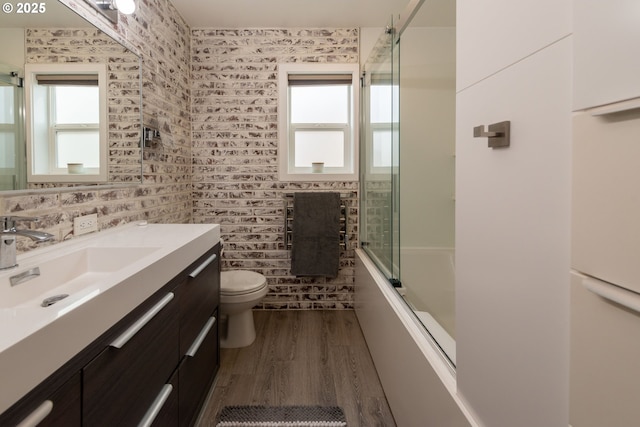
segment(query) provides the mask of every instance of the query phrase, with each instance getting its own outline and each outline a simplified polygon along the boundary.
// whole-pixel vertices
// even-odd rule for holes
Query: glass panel
[[[429,3],[424,3],[400,38],[401,51],[400,64],[400,175],[398,191],[402,194],[399,211],[402,267],[402,296],[451,361],[455,365],[455,272],[454,229],[455,199],[455,27],[423,25],[432,10]]]
[[[13,132],[8,132],[0,131],[0,168],[13,168],[15,161],[15,136]]]
[[[294,134],[295,167],[311,167],[312,162],[324,162],[325,167],[344,167],[344,154],[345,134],[341,131],[328,131],[295,131]]]
[[[393,277],[400,282],[402,281],[401,258],[401,235],[400,231],[401,219],[401,192],[400,186],[401,180],[400,174],[402,158],[399,154],[402,149],[402,131],[400,127],[400,122],[402,115],[402,107],[400,101],[400,69],[401,45],[394,31],[394,37],[391,46],[391,85],[390,102],[393,106],[391,112],[392,145],[391,149],[392,157],[392,166],[391,170],[392,190],[391,204],[392,208],[391,216],[392,232],[391,236],[392,254]]]
[[[370,104],[371,110],[370,115],[371,123],[389,123],[389,119],[398,121],[399,117],[399,93],[398,88],[393,86],[390,84],[375,84],[371,86],[371,95]],[[390,98],[392,102],[388,102]]]
[[[362,131],[361,156],[362,166],[361,225],[361,244],[371,258],[396,287],[399,294],[455,366],[455,258],[454,254],[455,102],[455,25],[451,25],[455,16],[455,1],[449,10],[453,17],[445,25],[428,19],[429,3],[424,3],[400,36],[391,31],[380,36],[365,65],[361,125]]]
[[[7,190],[12,190],[23,188],[26,182],[26,170],[24,162],[19,160],[24,158],[25,149],[22,119],[23,119],[22,106],[22,88],[12,85],[10,82],[14,80],[9,74],[2,73],[0,87],[0,191]],[[5,66],[0,66],[2,69],[9,68]]]
[[[294,86],[290,87],[291,95],[291,123],[336,123],[347,124],[349,121],[349,100],[350,86],[344,85],[330,85],[328,86]]]
[[[361,245],[384,274],[391,280],[398,279],[399,265],[394,261],[393,186],[393,166],[397,159],[394,155],[394,147],[397,143],[398,132],[393,129],[393,121],[398,119],[398,115],[393,113],[397,108],[394,104],[393,75],[392,55],[393,37],[391,33],[385,32],[379,38],[364,67],[364,86],[362,90],[361,109],[361,181],[362,185],[361,206]]]
[[[14,91],[13,87],[9,86],[0,86],[0,124],[13,124],[15,112],[14,107]]]
[[[373,155],[372,164],[373,168],[379,168],[384,167],[388,168],[392,166],[392,131],[390,130],[373,130],[372,141],[373,147],[372,145]]]
[[[83,163],[85,167],[97,168],[100,164],[99,153],[99,132],[97,131],[58,131],[56,140],[57,148],[56,167],[61,168],[66,168],[68,163]]]
[[[56,121],[57,124],[99,124],[99,91],[97,86],[55,86],[51,88],[54,92]]]

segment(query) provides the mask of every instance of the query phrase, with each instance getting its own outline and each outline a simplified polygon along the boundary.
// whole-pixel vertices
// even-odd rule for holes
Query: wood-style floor
[[[394,427],[395,423],[389,408],[354,311],[256,311],[254,315],[257,338],[252,345],[242,349],[221,349],[221,364],[216,383],[204,410],[199,427],[215,427],[217,414],[222,407],[232,405],[312,405],[339,406],[343,409],[349,427],[366,426]]]

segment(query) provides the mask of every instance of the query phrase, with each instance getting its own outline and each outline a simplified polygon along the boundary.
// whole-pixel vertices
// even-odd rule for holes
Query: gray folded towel
[[[298,276],[316,276],[337,277],[339,268],[340,212],[341,201],[339,193],[316,192],[308,193],[299,192],[294,194],[292,237],[291,274]]]

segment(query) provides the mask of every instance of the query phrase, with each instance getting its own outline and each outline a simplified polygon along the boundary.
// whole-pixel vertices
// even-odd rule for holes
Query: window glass
[[[324,162],[325,167],[344,167],[344,152],[345,136],[343,131],[295,131],[295,167],[311,167],[312,162]]]
[[[359,89],[358,80],[359,64],[317,64],[280,64],[278,72],[279,118],[278,126],[279,148],[279,176],[282,181],[314,181],[319,179],[330,181],[354,181],[358,179],[358,131],[357,127],[358,109],[357,101]],[[324,163],[320,175],[312,163]]]
[[[100,155],[99,133],[98,130],[78,131],[73,130],[71,131],[56,131],[57,148],[56,153],[56,167],[61,168],[66,168],[68,163],[83,163],[85,167],[99,167]]]
[[[57,124],[95,124],[99,123],[99,90],[98,86],[53,86],[52,89],[55,93],[55,115]]]
[[[337,123],[346,124],[349,120],[349,105],[348,105],[350,86],[344,85],[322,85],[318,86],[291,86],[291,123]]]

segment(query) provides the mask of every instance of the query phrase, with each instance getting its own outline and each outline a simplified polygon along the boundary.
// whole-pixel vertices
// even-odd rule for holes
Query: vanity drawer
[[[158,392],[152,405],[148,408],[143,421],[137,427],[155,426],[162,427],[176,427],[180,426],[179,421],[179,408],[178,371],[176,370],[171,377],[162,387]]]
[[[34,398],[21,402],[18,408],[10,410],[0,416],[0,426],[7,426],[18,425],[28,420],[31,421],[25,425],[37,425],[41,427],[68,427],[81,426],[81,373],[76,372],[54,391],[49,394],[42,395],[39,391],[48,389],[49,383],[57,382],[58,378],[51,378],[32,392]]]
[[[83,369],[83,424],[89,426],[138,425],[179,362],[178,343],[178,320],[179,306],[172,291],[157,298],[153,304],[130,322],[125,330],[112,341],[110,346],[105,349]],[[130,332],[135,332],[127,341]]]
[[[218,310],[212,315],[202,327],[195,344],[190,347],[190,352],[183,356],[179,369],[179,377],[180,389],[179,400],[180,426],[190,426],[194,424],[204,401],[213,382],[219,366],[218,321]]]
[[[214,249],[203,256],[188,269],[189,274],[179,288],[180,310],[180,354],[184,355],[198,335],[206,322],[219,305],[220,281],[220,275],[219,244]]]

